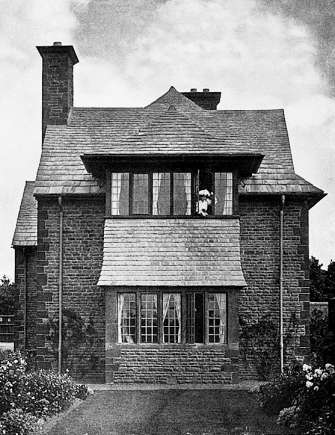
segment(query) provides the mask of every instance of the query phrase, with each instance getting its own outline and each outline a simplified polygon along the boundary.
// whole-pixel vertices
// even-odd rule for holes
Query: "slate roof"
[[[12,242],[12,247],[27,246],[37,246],[37,202],[33,194],[35,186],[35,182],[31,181],[27,181],[25,186],[21,203],[18,216],[15,230]]]
[[[168,92],[149,105],[143,108],[73,108],[69,116],[68,125],[48,125],[37,175],[35,194],[74,194],[103,193],[96,180],[86,170],[80,156],[84,154],[112,154],[119,153],[140,154],[207,153],[234,153],[257,152],[265,155],[258,173],[245,181],[245,187],[240,187],[240,193],[304,193],[322,195],[322,191],[295,174],[283,110],[204,110],[176,90],[172,86]]]
[[[148,219],[144,220],[130,219],[105,219],[103,264],[98,285],[103,286],[153,285],[159,286],[246,286],[241,267],[240,254],[240,227],[238,219],[186,219]]]

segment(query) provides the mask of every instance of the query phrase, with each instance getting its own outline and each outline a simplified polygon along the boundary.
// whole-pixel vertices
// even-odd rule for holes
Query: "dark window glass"
[[[148,174],[144,173],[133,173],[133,187],[132,210],[132,214],[149,214],[149,179]]]
[[[186,332],[187,342],[192,343],[204,343],[204,293],[194,293],[192,294],[187,294],[187,315],[186,324],[187,330]]]

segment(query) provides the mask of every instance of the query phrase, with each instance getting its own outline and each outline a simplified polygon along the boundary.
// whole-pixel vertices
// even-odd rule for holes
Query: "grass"
[[[242,391],[205,390],[158,390],[154,391],[99,391],[57,420],[53,427],[43,433],[50,435],[103,435],[166,435],[219,435],[242,434],[247,435],[262,434],[266,435],[282,433],[276,424],[274,419],[265,415],[257,405],[255,394]]]

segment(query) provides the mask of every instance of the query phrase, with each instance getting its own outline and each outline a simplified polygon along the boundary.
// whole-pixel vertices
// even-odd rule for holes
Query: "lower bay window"
[[[166,344],[191,343],[222,344],[227,343],[227,300],[226,293],[200,292],[172,292],[135,292],[119,293],[117,298],[118,304],[118,342],[126,344],[140,343],[147,344],[155,344],[159,343]]]

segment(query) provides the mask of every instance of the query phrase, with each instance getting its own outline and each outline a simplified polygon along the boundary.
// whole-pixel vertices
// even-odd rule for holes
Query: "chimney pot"
[[[203,88],[203,92],[209,92],[209,88]]]
[[[62,46],[62,42],[58,41],[54,41],[56,42],[53,42],[53,46]]]
[[[192,88],[191,87],[190,92],[197,92],[197,88]]]

